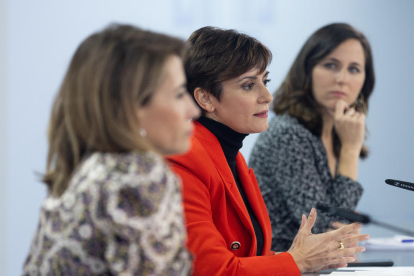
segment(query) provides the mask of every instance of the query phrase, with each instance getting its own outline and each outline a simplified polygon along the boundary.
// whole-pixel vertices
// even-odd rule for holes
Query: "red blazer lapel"
[[[214,165],[224,184],[228,198],[233,206],[243,224],[252,237],[252,246],[249,253],[252,256],[256,255],[257,242],[255,236],[255,232],[246,207],[241,196],[237,186],[220,144],[216,137],[211,132],[198,122],[196,120],[195,125],[195,132],[194,137],[203,143],[205,149]]]
[[[264,238],[264,243],[263,252],[269,252],[271,245],[271,230],[269,233],[269,229],[271,229],[270,222],[264,202],[262,197],[258,188],[256,189],[258,186],[254,173],[252,169],[249,170],[244,158],[240,152],[239,153],[236,158],[237,166],[238,171],[240,180],[249,202],[256,217],[262,229],[263,234]]]

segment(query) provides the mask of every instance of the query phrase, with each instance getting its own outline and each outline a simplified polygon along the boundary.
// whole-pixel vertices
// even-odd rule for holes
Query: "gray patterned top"
[[[180,182],[167,166],[161,156],[149,152],[145,153],[94,153],[83,162],[72,178],[67,189],[60,198],[48,197],[42,204],[39,224],[24,266],[24,275],[189,275],[191,268],[191,257],[185,247],[186,233],[184,225]]]
[[[355,208],[363,192],[361,185],[347,177],[338,174],[332,179],[328,165],[327,156],[321,138],[314,135],[294,118],[287,115],[274,117],[270,122],[268,131],[261,133],[251,153],[249,165],[253,168],[266,204],[272,225],[272,249],[276,251],[284,251],[288,250],[299,228],[302,214],[308,215],[312,207],[316,207],[316,203],[323,203],[338,207],[349,209]],[[312,232],[316,234],[326,231],[334,219],[318,211],[318,216]]]

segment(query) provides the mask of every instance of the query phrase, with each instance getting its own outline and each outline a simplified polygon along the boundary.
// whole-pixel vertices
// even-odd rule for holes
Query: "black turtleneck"
[[[255,215],[247,198],[244,190],[242,186],[238,175],[236,161],[236,157],[243,144],[243,140],[248,135],[246,134],[239,133],[230,128],[223,124],[203,116],[198,119],[199,124],[200,123],[216,136],[221,146],[238,188],[239,191],[246,207],[253,225],[257,241],[257,256],[260,256],[263,249],[264,243],[264,239],[262,230],[258,221]]]

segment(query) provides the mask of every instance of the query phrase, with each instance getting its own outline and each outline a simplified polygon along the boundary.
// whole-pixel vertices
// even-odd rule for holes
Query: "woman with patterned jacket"
[[[186,232],[184,225],[180,182],[165,163],[162,155],[182,153],[188,150],[193,127],[191,119],[199,115],[199,111],[186,90],[186,81],[181,58],[185,43],[178,39],[126,25],[114,25],[92,35],[81,44],[74,55],[65,78],[54,103],[49,128],[49,150],[46,174],[42,180],[48,185],[49,195],[41,206],[40,222],[24,266],[24,275],[187,275],[191,273],[192,259],[185,246]]]
[[[273,109],[277,116],[270,121],[268,130],[260,135],[252,151],[249,164],[255,171],[262,194],[269,212],[273,233],[272,249],[277,251],[286,250],[290,247],[300,224],[302,214],[319,203],[323,203],[346,209],[355,209],[364,189],[357,181],[358,159],[367,157],[368,151],[364,145],[365,131],[365,116],[375,81],[373,63],[370,45],[362,33],[347,24],[332,24],[322,28],[313,34],[303,46],[283,83],[276,92]],[[321,233],[333,228],[342,227],[342,223],[333,218],[321,213],[313,229],[314,233]]]

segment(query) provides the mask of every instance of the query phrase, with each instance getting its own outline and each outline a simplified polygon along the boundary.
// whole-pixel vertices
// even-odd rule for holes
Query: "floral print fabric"
[[[94,153],[83,162],[73,176],[67,189],[60,198],[48,197],[42,204],[39,225],[32,243],[30,251],[24,266],[24,275],[188,275],[191,271],[191,256],[185,247],[186,231],[184,226],[180,183],[159,155],[150,152],[142,153],[135,152],[122,154],[106,153]]]

